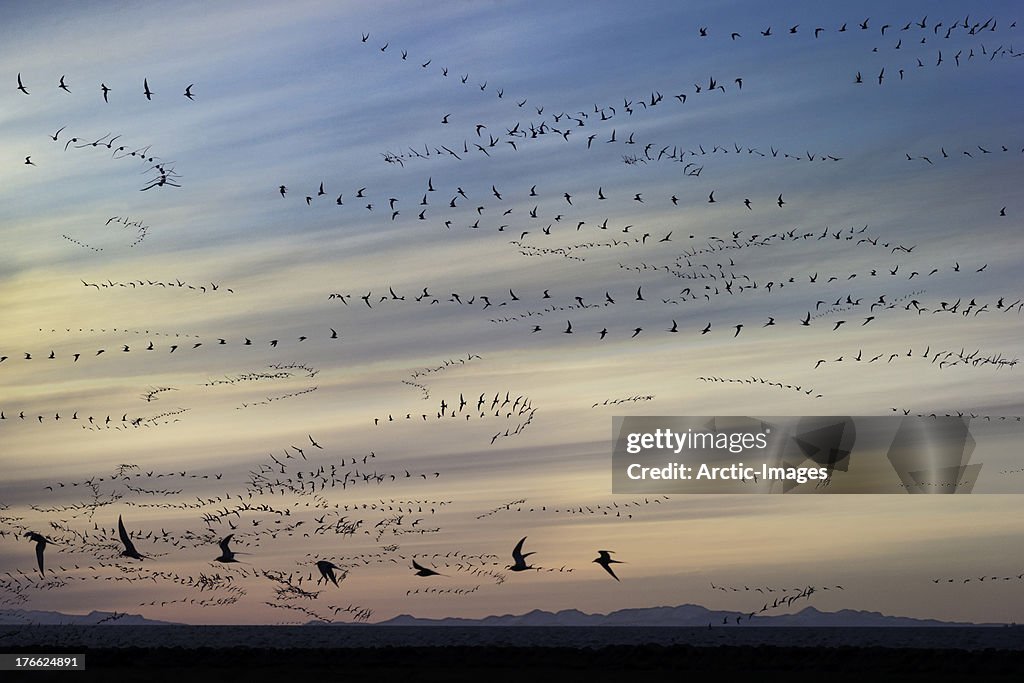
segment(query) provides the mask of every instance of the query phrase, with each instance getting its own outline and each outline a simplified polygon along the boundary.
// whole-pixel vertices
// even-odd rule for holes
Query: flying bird
[[[424,567],[419,564],[414,560],[412,560],[412,568],[416,570],[415,575],[422,577],[435,576],[443,576],[440,573],[435,571],[435,570]]]
[[[594,563],[597,563],[607,571],[616,581],[620,581],[612,569],[610,565],[616,563],[624,563],[622,562],[611,558],[612,551],[603,550],[599,550],[599,557],[593,560]]]
[[[222,552],[219,557],[215,558],[215,561],[226,563],[239,562],[235,558],[235,553],[229,549],[229,544],[234,534],[230,534],[218,542]]]
[[[318,584],[321,580],[333,582],[335,586],[339,586],[338,581],[334,571],[335,570],[340,568],[328,561],[324,560],[316,561],[316,565],[321,574],[321,579],[318,580]]]
[[[523,571],[535,568],[526,564],[526,558],[535,553],[533,552],[523,554],[522,550],[524,543],[527,537],[523,537],[517,544],[512,552],[514,564],[507,567],[506,568],[512,571]]]
[[[148,84],[148,79],[144,79],[144,94],[148,100],[152,101],[151,100],[153,94],[150,90]]]
[[[44,571],[44,551],[47,543],[53,543],[44,536],[36,532],[30,531],[23,534],[37,545],[35,549],[39,570],[41,575],[45,576]]]
[[[121,516],[119,514],[118,525],[118,531],[121,542],[125,545],[125,549],[120,555],[124,557],[129,557],[134,559],[143,560],[145,556],[141,555],[136,549],[130,537],[123,524]]]

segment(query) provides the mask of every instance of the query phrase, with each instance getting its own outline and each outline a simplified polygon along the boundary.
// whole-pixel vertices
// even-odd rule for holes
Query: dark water
[[[145,683],[192,683],[204,680],[251,683],[292,681],[399,680],[409,683],[529,683],[548,681],[559,683],[623,683],[670,680],[742,680],[831,683],[897,680],[901,683],[1017,682],[1024,667],[1024,630],[1017,628],[833,628],[505,627],[259,626],[26,626],[0,630],[0,653],[82,654],[86,671],[33,673],[31,680],[100,681],[141,680]]]
[[[835,628],[737,627],[699,628],[645,627],[464,627],[342,626],[40,626],[0,626],[0,650],[29,647],[86,648],[240,648],[287,649],[493,647],[597,649],[612,646],[756,647],[761,646],[796,648],[883,648],[953,650],[1024,650],[1024,627]]]

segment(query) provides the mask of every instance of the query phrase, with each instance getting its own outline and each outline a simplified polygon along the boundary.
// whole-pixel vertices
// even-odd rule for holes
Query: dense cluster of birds
[[[675,100],[677,105],[686,103],[688,96],[708,95],[727,92],[727,86],[738,93],[742,91],[744,77],[738,76],[723,81],[712,76],[695,79],[692,94],[688,89],[673,95],[667,101],[661,90],[657,89],[639,96],[623,96],[621,106],[612,103],[594,104],[593,111],[557,112],[533,102],[527,110],[528,97],[504,99],[506,89],[492,86],[491,92],[500,100],[510,102],[509,111],[519,113],[535,112],[537,118],[525,124],[518,121],[513,126],[505,126],[505,133],[496,137],[482,121],[471,124],[473,135],[463,139],[462,143],[437,144],[423,143],[421,153],[419,144],[406,146],[406,151],[380,153],[386,162],[403,166],[409,161],[434,157],[452,158],[461,161],[466,155],[480,153],[489,158],[499,147],[499,143],[505,144],[499,148],[518,151],[520,145],[549,137],[561,137],[566,143],[575,131],[577,140],[585,135],[578,130],[590,124],[592,129],[613,120],[652,110],[663,102]],[[670,145],[663,145],[658,154],[658,159],[682,160],[685,153],[680,147],[674,146],[672,154],[667,154]],[[634,132],[616,141],[616,128],[612,128],[611,136],[604,143],[638,144]],[[585,137],[587,149],[591,149],[599,133],[592,133]],[[445,113],[440,118],[440,124],[446,126],[452,123],[452,113]],[[457,77],[462,86],[469,86],[470,73],[463,73]],[[649,155],[656,143],[643,143],[645,157],[654,160]],[[476,84],[480,92],[486,95],[489,81],[485,80]],[[449,68],[443,66],[438,69],[443,78],[449,78]],[[429,59],[419,64],[421,71],[429,68],[433,60]],[[408,51],[403,49],[400,53],[402,62],[408,63]],[[390,41],[379,46],[381,54],[387,53]],[[360,42],[368,43],[370,33],[362,33]],[[492,124],[491,129],[500,130],[496,124]],[[481,134],[488,129],[487,139]]]
[[[223,505],[219,512],[204,514],[205,529],[178,533],[163,529],[142,534],[128,530],[122,515],[118,515],[116,530],[103,528],[94,523],[91,531],[80,531],[69,523],[82,512],[79,506],[62,506],[47,511],[66,515],[51,523],[49,534],[25,527],[16,532],[34,544],[35,562],[40,579],[36,586],[58,587],[74,580],[85,580],[87,570],[93,579],[131,582],[162,579],[212,596],[145,602],[139,606],[166,606],[177,602],[206,607],[233,604],[249,592],[240,584],[246,576],[268,579],[275,585],[275,607],[293,609],[295,599],[315,601],[321,592],[302,587],[304,583],[339,586],[349,573],[367,565],[407,562],[413,577],[450,579],[452,573],[490,579],[498,586],[506,581],[506,572],[573,572],[572,567],[541,567],[527,561],[535,552],[524,552],[525,536],[511,549],[512,564],[502,565],[494,554],[470,554],[457,550],[444,553],[404,555],[397,544],[383,545],[382,552],[330,559],[314,556],[299,563],[299,567],[315,567],[318,577],[310,571],[285,573],[278,570],[253,568],[260,543],[279,534],[294,535],[304,523],[295,507],[252,502],[253,492],[264,493],[258,474],[253,472],[248,497],[228,495],[199,501],[199,507]],[[302,533],[305,538],[328,534],[350,536],[357,533],[365,520],[350,520],[355,512],[377,512],[382,517],[375,527],[402,527],[405,515],[430,515],[452,501],[382,499],[375,503],[358,506],[317,505],[322,514],[308,513],[317,528]],[[179,551],[216,544],[220,552],[208,561],[221,564],[228,573],[201,573],[197,576],[185,576],[162,569],[123,564],[125,558],[139,562],[158,561],[169,553],[158,549],[163,545]],[[105,501],[98,491],[101,484],[139,480],[210,478],[187,470],[167,472],[142,471],[137,465],[123,464],[112,474],[66,485],[90,487],[95,496],[89,514],[124,497],[111,494]],[[20,571],[0,580],[5,602],[24,600],[28,574]],[[92,555],[91,563],[54,567],[45,560],[48,545],[65,553]],[[470,586],[427,587],[407,590],[406,595],[419,594],[469,595],[481,589],[479,584]],[[127,485],[126,490],[137,497],[155,498],[182,492]],[[281,458],[269,457],[286,474],[289,470],[284,461],[299,456],[308,463],[304,448],[291,445]],[[610,565],[623,563],[611,558],[611,551],[600,550],[594,561],[618,582],[620,579]],[[309,493],[286,482],[303,482],[302,472],[295,471],[296,479],[273,482],[295,494],[313,496],[315,484]],[[356,613],[355,620],[368,620],[372,610],[331,607],[332,614],[348,611]],[[306,449],[325,450],[311,434]],[[213,527],[226,522],[231,532],[220,536]],[[261,515],[244,527],[241,522],[243,515]],[[415,527],[426,518],[419,516],[409,526]],[[315,618],[330,621],[319,613],[310,611]],[[317,471],[322,476],[327,470],[321,465]],[[243,564],[238,573],[228,569]],[[155,506],[177,507],[173,502]],[[102,570],[115,567],[114,575]],[[213,479],[220,480],[224,474],[216,473]],[[439,566],[450,568],[447,572],[438,571]],[[268,530],[258,528],[266,521]],[[331,465],[332,478],[338,471]],[[237,550],[238,543],[248,550]]]
[[[927,14],[919,19],[897,20],[891,18],[887,21],[869,16],[861,20],[848,20],[835,27],[816,26],[812,28],[805,26],[801,33],[799,23],[781,28],[774,33],[771,24],[759,32],[761,38],[769,38],[781,35],[792,36],[810,34],[816,40],[834,33],[850,33],[854,35],[859,31],[873,33],[876,28],[879,36],[885,36],[887,30],[891,35],[899,35],[908,32],[916,41],[917,36],[923,35],[925,39],[930,35],[939,36],[941,32],[947,41],[954,33],[972,36],[981,35],[985,32],[994,33],[1000,25],[998,17],[990,16],[982,22],[968,15],[947,21],[930,19]],[[711,30],[709,26],[700,26],[698,30],[698,37],[705,38],[726,35],[733,41],[742,38],[742,34],[734,30],[719,32]],[[1008,28],[1016,28],[1016,21],[1010,20]]]
[[[518,257],[564,264],[572,276],[512,285],[495,277],[488,286],[400,280],[397,269],[368,284],[352,276],[316,296],[317,320],[250,336],[106,327],[49,328],[57,343],[0,350],[0,371],[54,366],[66,375],[115,359],[198,358],[237,363],[249,352],[298,353],[314,346],[346,349],[350,331],[340,323],[386,320],[396,310],[462,315],[489,330],[516,330],[531,354],[563,342],[643,351],[675,342],[706,345],[755,344],[793,330],[817,345],[806,363],[822,381],[837,370],[924,360],[937,369],[1013,370],[1017,356],[948,341],[835,355],[825,344],[872,332],[882,325],[905,326],[916,320],[940,321],[952,330],[1024,313],[1024,293],[978,293],[970,288],[991,275],[988,263],[966,253],[950,256],[863,225],[822,225],[804,214],[814,194],[773,175],[770,183],[729,185],[713,169],[728,162],[771,164],[815,175],[848,166],[851,152],[777,140],[652,139],[649,124],[681,112],[710,114],[734,98],[747,98],[760,85],[752,74],[702,72],[632,92],[609,92],[592,105],[554,106],[465,69],[453,69],[362,31],[358,41],[390,66],[438,78],[473,106],[484,101],[496,118],[462,116],[457,100],[425,113],[439,138],[391,146],[379,153],[391,172],[471,159],[480,170],[471,178],[429,176],[400,190],[318,173],[313,182],[279,177],[258,181],[256,194],[288,216],[354,218],[370,230],[424,227],[455,241],[477,234]],[[97,581],[167,590],[139,607],[222,608],[269,594],[262,604],[304,621],[369,620],[375,611],[362,604],[334,604],[345,582],[365,572],[401,571],[394,595],[470,599],[531,574],[589,576],[622,584],[642,561],[604,548],[543,563],[517,532],[498,553],[445,546],[450,515],[458,506],[443,490],[453,470],[368,449],[337,452],[303,429],[294,440],[252,460],[239,478],[212,458],[170,469],[123,463],[113,471],[74,477],[45,473],[38,490],[49,502],[29,504],[32,520],[0,503],[0,537],[23,544],[18,569],[0,574],[0,605],[28,603],[37,592]],[[892,85],[910,76],[1020,58],[1006,35],[1017,23],[995,18],[924,18],[898,21],[869,17],[823,26],[799,23],[758,27],[695,27],[696,40],[811,45],[857,37],[865,47],[865,67],[849,66],[851,86]],[[418,392],[416,403],[373,404],[357,417],[378,438],[416,438],[420,430],[442,428],[460,441],[480,423],[482,449],[519,436],[542,419],[530,393],[500,381],[473,386],[460,370],[483,365],[484,355],[470,352],[400,369],[388,377]],[[180,422],[192,408],[172,404],[185,390],[184,380],[153,376],[135,399],[162,407],[156,414],[27,402],[0,410],[0,429],[77,426],[90,431],[132,431]],[[270,421],[278,403],[321,396],[320,365],[286,358],[273,364],[212,371],[195,386]],[[668,510],[667,495],[541,501],[534,494],[469,512],[477,522],[516,515],[537,523],[630,523]],[[73,121],[46,135],[70,159],[142,169],[142,191],[183,187],[174,162],[118,135],[77,132]],[[504,183],[493,166],[554,145],[592,160],[604,150],[621,157],[636,185],[566,176],[556,184],[542,177]],[[52,78],[17,72],[12,97],[91,93],[105,112],[127,95],[155,103],[198,99],[202,86],[81,84],[67,74]],[[711,590],[754,600],[743,612],[722,617],[722,625],[737,625],[846,588],[842,585],[712,585]],[[81,288],[98,292],[167,291],[207,295],[187,299],[215,307],[236,291],[223,283],[148,272],[140,279],[80,277]],[[1017,157],[1020,142],[971,140],[894,153],[901,170]],[[113,215],[97,237],[59,233],[66,243],[98,255],[111,245],[110,234],[132,249],[146,241],[151,226],[133,215]],[[786,391],[815,399],[827,396],[806,382],[709,368],[695,382]],[[658,396],[638,388],[633,395],[577,394],[575,407],[645,410]],[[1019,423],[1023,418],[982,408],[931,412],[892,407],[892,415]],[[982,575],[931,579],[932,584],[1008,585],[1024,579],[995,569]],[[912,490],[969,487],[976,483],[976,469],[951,482],[903,483]],[[849,266],[816,265],[804,257],[810,248],[830,257],[850,256]],[[1004,226],[1014,219],[1013,202],[999,202],[985,211]],[[46,170],[43,153],[15,159],[26,175]],[[161,527],[156,513],[194,520],[183,529]],[[623,276],[614,281],[586,277],[595,263]],[[674,174],[671,186],[648,181],[655,165]],[[282,561],[276,549],[289,538],[304,549]],[[804,296],[797,310],[779,299],[782,291]],[[720,220],[704,234],[690,220]],[[243,387],[259,387],[259,397],[240,394]]]
[[[511,563],[501,561],[499,555],[452,550],[432,553],[405,553],[397,540],[445,510],[453,501],[428,498],[384,498],[360,504],[330,503],[323,490],[369,482],[395,482],[415,476],[406,469],[403,477],[370,470],[376,454],[335,458],[311,433],[251,470],[242,492],[188,499],[189,481],[231,486],[223,472],[207,470],[146,470],[135,464],[123,463],[109,473],[80,480],[56,481],[43,488],[52,495],[79,488],[90,494],[84,502],[32,507],[51,518],[48,529],[31,528],[15,518],[5,517],[0,536],[20,536],[32,542],[38,578],[20,569],[0,577],[0,603],[24,603],[30,589],[55,589],[79,581],[160,582],[191,591],[183,597],[143,602],[139,606],[164,607],[177,603],[209,608],[238,603],[250,593],[252,580],[270,581],[276,596],[271,605],[288,610],[299,604],[323,622],[346,612],[354,620],[367,620],[373,611],[359,606],[319,608],[317,584],[339,587],[350,574],[374,565],[406,566],[414,578],[446,581],[444,585],[408,589],[406,594],[469,596],[481,590],[481,583],[454,585],[447,582],[461,578],[503,585],[511,573],[534,572],[565,574],[577,571],[573,566],[536,564],[523,536],[510,551]],[[312,542],[321,537],[349,538],[358,535],[372,536],[380,551],[345,555],[306,555],[291,572],[259,567],[262,546],[279,537],[299,536]],[[191,510],[202,518],[202,527],[177,531],[162,528],[136,532],[119,512],[115,528],[104,527],[92,520],[116,504],[138,509]],[[163,568],[171,555],[216,546],[207,559],[216,570],[187,575]],[[622,511],[669,500],[667,496],[549,511],[553,513],[605,513]],[[611,565],[625,563],[608,550],[598,550],[594,562],[616,581],[623,580]],[[46,553],[51,548],[70,559],[56,566]],[[507,503],[506,511],[520,509],[525,499]],[[384,535],[397,539],[381,546]],[[84,517],[90,526],[84,528],[78,519]],[[543,512],[549,508],[543,506],[529,511]]]
[[[944,369],[956,367],[980,367],[991,366],[997,369],[1008,369],[1013,368],[1018,364],[1019,359],[1006,357],[1000,353],[982,355],[980,348],[968,353],[963,347],[959,351],[951,350],[932,351],[930,345],[915,356],[913,348],[909,348],[906,352],[882,353],[865,355],[862,349],[858,349],[856,355],[844,354],[830,361],[826,359],[820,359],[814,364],[815,369],[830,362],[842,362],[846,361],[861,362],[869,364],[882,361],[886,364],[906,358],[918,358],[926,361],[940,369]]]
[[[140,191],[145,191],[159,187],[182,187],[177,182],[181,177],[174,167],[172,162],[164,161],[159,157],[150,152],[150,145],[129,151],[130,146],[122,144],[115,148],[113,144],[123,136],[119,135],[111,137],[113,133],[108,133],[92,141],[87,137],[68,137],[65,141],[59,137],[68,126],[62,126],[47,137],[57,145],[64,141],[63,149],[66,153],[72,147],[76,149],[103,148],[112,152],[111,158],[116,160],[133,158],[148,165],[143,172],[149,175]],[[29,154],[25,158],[24,165],[37,166]],[[19,87],[21,82],[19,73]]]

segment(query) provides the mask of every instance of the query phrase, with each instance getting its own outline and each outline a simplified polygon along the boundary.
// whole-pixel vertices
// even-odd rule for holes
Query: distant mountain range
[[[136,614],[130,614],[115,612],[92,611],[88,614],[67,614],[51,611],[2,609],[0,613],[0,625],[84,625],[111,624],[132,626],[139,625],[178,625],[174,622],[170,622],[148,619]]]
[[[731,611],[711,610],[699,605],[688,605],[624,609],[605,614],[589,614],[573,609],[553,613],[536,609],[524,615],[489,616],[481,619],[454,618],[428,619],[402,615],[376,624],[390,626],[532,626],[591,627],[609,626],[630,627],[701,627],[723,625],[723,621],[735,626],[737,617],[741,617],[740,625],[783,627],[933,627],[966,626],[1002,626],[1002,624],[980,624],[891,616],[869,611],[845,610],[834,612],[823,612],[809,606],[794,614],[756,616],[749,620],[748,614]]]
[[[900,627],[1000,626],[1004,624],[956,622],[884,615],[880,613],[845,609],[834,612],[823,612],[809,606],[797,613],[749,618],[746,613],[708,609],[699,605],[688,605],[624,609],[605,614],[589,614],[573,609],[552,612],[536,610],[520,615],[495,615],[477,619],[451,617],[432,619],[403,615],[372,624],[377,626],[498,627],[524,626],[529,627],[701,627],[726,625],[737,626],[736,617],[742,617],[738,626],[785,627]],[[66,614],[52,611],[20,610],[0,610],[0,625],[182,625],[177,623],[149,619],[136,614],[93,611],[88,614]],[[324,622],[308,622],[320,626]]]

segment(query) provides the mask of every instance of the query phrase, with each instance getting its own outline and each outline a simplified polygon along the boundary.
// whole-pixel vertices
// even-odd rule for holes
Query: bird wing
[[[331,563],[326,561],[322,561],[317,563],[324,578],[329,580],[337,586],[338,582],[333,570],[337,567]]]
[[[39,568],[41,575],[45,575],[44,572],[44,551],[46,543],[44,539],[43,541],[37,542],[36,547],[36,552],[37,560]]]
[[[522,548],[527,537],[523,537],[518,543],[515,547],[512,553],[512,557],[516,564],[525,564],[525,558],[522,552]]]
[[[412,564],[414,569],[419,570],[421,571],[425,569],[424,567],[420,565],[414,560],[412,560]]]
[[[219,545],[224,555],[228,555],[232,554],[229,548],[229,543],[233,536],[233,534],[230,534],[220,541]]]
[[[123,524],[121,516],[119,516],[118,525],[118,530],[120,539],[125,546],[127,552],[138,554]]]
[[[618,581],[620,580],[615,574],[611,567],[609,563],[601,563],[601,566],[614,578]]]

